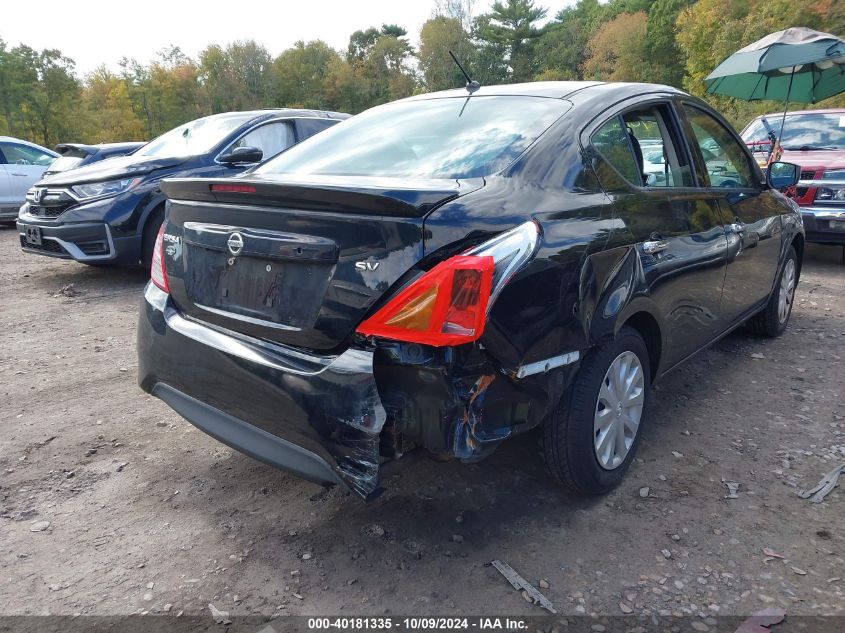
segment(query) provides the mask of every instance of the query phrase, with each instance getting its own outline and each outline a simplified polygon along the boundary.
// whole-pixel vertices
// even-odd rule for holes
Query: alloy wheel
[[[785,323],[790,313],[794,297],[796,268],[794,259],[789,258],[786,263],[781,278],[778,299],[778,319],[780,324]]]
[[[630,351],[625,351],[618,355],[610,365],[601,384],[596,405],[594,421],[594,448],[597,459],[601,467],[606,470],[614,470],[623,463],[631,448],[638,432],[642,415],[645,395],[645,378],[642,365],[637,355]]]

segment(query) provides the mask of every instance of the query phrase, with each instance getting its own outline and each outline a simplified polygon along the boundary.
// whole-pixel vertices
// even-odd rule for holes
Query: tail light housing
[[[154,285],[163,291],[169,293],[169,287],[165,268],[163,242],[164,230],[164,223],[159,230],[153,250],[151,263],[150,278]]]
[[[490,308],[507,283],[535,254],[539,237],[539,226],[533,220],[503,233],[459,255],[449,258],[422,275],[402,290],[373,315],[359,325],[356,331],[360,334],[436,346],[451,346],[472,342],[481,337]]]

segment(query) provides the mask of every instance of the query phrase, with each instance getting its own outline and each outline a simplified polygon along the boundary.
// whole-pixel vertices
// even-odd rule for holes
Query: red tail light
[[[256,189],[253,185],[230,184],[213,184],[209,187],[212,192],[230,193],[256,193]]]
[[[493,256],[459,255],[446,260],[425,273],[391,300],[374,315],[360,324],[356,332],[368,336],[375,336],[435,346],[450,346],[471,342],[478,339],[483,333],[495,262]]]
[[[153,251],[150,274],[150,278],[154,285],[165,292],[169,293],[169,289],[164,260],[163,240],[164,232],[164,225],[162,224],[158,233]]]

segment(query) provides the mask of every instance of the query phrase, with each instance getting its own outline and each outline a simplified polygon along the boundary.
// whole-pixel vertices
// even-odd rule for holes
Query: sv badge
[[[363,271],[375,271],[379,266],[381,262],[359,261],[355,263],[355,269]]]

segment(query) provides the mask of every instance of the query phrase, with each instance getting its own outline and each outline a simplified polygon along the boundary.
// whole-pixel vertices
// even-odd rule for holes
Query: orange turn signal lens
[[[483,333],[487,307],[491,291],[494,262],[493,256],[458,255],[442,262],[424,274],[399,293],[371,317],[359,325],[357,332],[366,336],[375,336],[435,346],[449,346],[471,342],[478,339]]]

